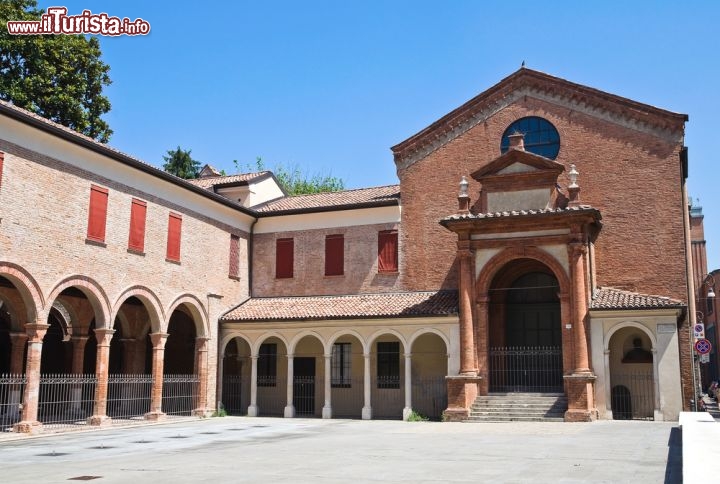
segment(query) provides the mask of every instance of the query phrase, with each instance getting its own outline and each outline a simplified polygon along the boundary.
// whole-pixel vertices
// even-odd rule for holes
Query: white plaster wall
[[[400,223],[400,206],[389,206],[361,209],[311,213],[270,217],[263,217],[259,219],[254,229],[254,233],[266,233],[294,231],[376,224],[391,223]]]
[[[539,247],[541,249],[553,256],[561,265],[565,271],[566,275],[570,276],[569,267],[568,250],[566,245],[562,244],[557,244],[555,245],[547,245]]]

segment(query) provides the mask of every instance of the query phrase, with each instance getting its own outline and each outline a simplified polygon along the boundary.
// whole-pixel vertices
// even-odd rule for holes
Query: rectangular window
[[[325,246],[325,275],[327,276],[344,275],[344,234],[326,235]]]
[[[182,216],[171,212],[169,215],[166,259],[170,261],[179,262],[180,260],[181,236]]]
[[[383,273],[393,273],[398,272],[398,230],[387,230],[378,232],[378,272]]]
[[[277,365],[277,345],[274,343],[265,343],[260,346],[257,365],[257,385],[260,387],[276,387]]]
[[[382,389],[396,389],[400,388],[400,359],[399,342],[377,342],[377,388]]]
[[[351,386],[350,370],[351,368],[351,343],[335,343],[332,348],[331,363],[331,387],[350,388]]]
[[[95,185],[91,185],[88,222],[87,239],[97,242],[105,242],[107,213],[108,195],[108,189],[100,187]]]
[[[277,239],[276,244],[276,278],[293,278],[294,264],[294,238],[285,238],[283,239]]]
[[[133,198],[131,204],[130,225],[128,245],[129,249],[139,252],[144,252],[144,245],[147,203],[144,201]]]
[[[0,188],[2,185],[2,179],[4,160],[4,153],[2,152],[0,152]]]
[[[231,233],[230,238],[229,263],[229,278],[239,279],[240,273],[239,249],[240,243],[240,237]]]

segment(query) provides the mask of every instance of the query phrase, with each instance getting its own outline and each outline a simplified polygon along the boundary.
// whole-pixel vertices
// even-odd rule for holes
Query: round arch
[[[315,338],[319,342],[326,354],[328,354],[327,349],[326,343],[320,334],[314,331],[310,330],[303,330],[303,331],[294,336],[289,345],[288,350],[288,354],[294,354],[297,346],[300,341],[304,338],[309,336]]]
[[[11,281],[20,294],[25,308],[25,317],[26,321],[20,323],[21,325],[27,322],[34,323],[39,320],[39,313],[46,304],[39,286],[33,277],[24,269],[20,266],[11,262],[0,261],[0,276],[4,277]]]
[[[52,305],[52,309],[56,310],[60,317],[59,321],[64,334],[63,340],[68,341],[73,334],[74,330],[73,323],[78,319],[73,313],[72,309],[64,304],[57,298]]]
[[[367,345],[368,348],[372,348],[372,346],[376,339],[383,335],[391,334],[398,338],[403,347],[403,352],[407,353],[409,349],[407,342],[405,338],[402,334],[395,330],[388,328],[379,330],[374,333],[368,338]]]
[[[289,345],[287,339],[280,333],[276,331],[272,331],[265,333],[259,337],[251,347],[252,352],[252,356],[258,356],[259,354],[260,347],[263,343],[263,342],[272,337],[275,337],[281,341],[284,345],[287,352]]]
[[[143,303],[150,319],[151,327],[150,331],[154,333],[163,332],[167,331],[165,318],[159,298],[150,290],[144,286],[136,285],[125,289],[117,299],[113,307],[113,314],[117,315],[123,303],[130,297],[135,297]]]
[[[191,294],[184,294],[177,297],[170,305],[165,313],[168,315],[168,322],[174,311],[183,305],[187,308],[195,324],[196,333],[197,337],[209,337],[210,335],[208,317],[206,310],[202,303],[198,298]]]
[[[552,255],[544,250],[533,247],[515,247],[505,249],[491,258],[483,267],[476,281],[476,294],[480,297],[486,297],[494,278],[501,269],[511,262],[520,259],[530,259],[538,261],[548,267],[553,273],[557,279],[560,287],[560,292],[564,294],[569,294],[571,286],[568,273],[558,260]]]
[[[328,339],[326,348],[325,349],[326,354],[331,353],[333,345],[338,339],[344,336],[353,336],[358,339],[362,346],[364,355],[370,352],[370,347],[362,336],[356,331],[352,329],[344,329],[335,333]]]
[[[609,344],[614,334],[622,329],[631,327],[640,330],[646,334],[650,340],[652,346],[652,350],[655,351],[657,343],[655,336],[648,328],[640,323],[633,321],[624,321],[626,322],[619,323],[612,327],[607,333],[605,337],[604,344],[604,351],[610,351]]]
[[[450,347],[450,342],[446,335],[442,332],[434,328],[423,328],[416,331],[410,338],[408,342],[410,352],[412,352],[412,347],[416,340],[421,336],[428,334],[434,334],[440,337],[443,341],[448,352]]]
[[[17,310],[18,308],[6,297],[0,294],[0,308],[2,308],[6,311],[9,316],[10,320],[10,326],[11,330],[17,332],[21,332],[24,330],[23,325],[24,323],[20,321]]]
[[[219,354],[221,358],[225,353],[226,348],[231,341],[238,338],[244,341],[252,351],[253,346],[252,342],[248,338],[243,335],[239,334],[228,334],[223,337],[220,342],[219,346],[220,350],[221,350]]]
[[[80,275],[74,275],[66,278],[59,282],[51,292],[46,301],[54,302],[64,290],[74,287],[81,291],[87,298],[94,311],[96,322],[96,328],[107,328],[111,323],[111,316],[109,299],[103,289],[96,281],[89,277]],[[44,308],[44,318],[47,319],[50,310],[52,306]]]

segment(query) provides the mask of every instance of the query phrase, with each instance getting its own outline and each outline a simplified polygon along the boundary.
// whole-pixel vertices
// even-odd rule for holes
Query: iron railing
[[[223,407],[229,415],[246,415],[249,404],[249,382],[243,380],[242,376],[238,375],[223,375],[222,386],[222,401]]]
[[[97,381],[96,375],[84,374],[41,374],[39,382],[38,421],[42,423],[46,430],[67,430],[81,428],[85,426],[94,409],[95,399],[95,389]]]
[[[150,403],[152,387],[152,375],[148,374],[109,374],[108,379],[107,415],[112,418],[113,425],[121,425],[136,422],[142,420],[144,416],[150,409]]]
[[[412,383],[412,409],[418,413],[433,420],[440,420],[443,412],[448,406],[446,381],[444,376],[438,376],[436,377],[413,378]]]
[[[630,372],[626,373],[611,373],[611,402],[613,418],[616,420],[653,420],[655,403],[654,394],[654,381],[652,372]]]
[[[333,416],[337,418],[361,418],[364,404],[364,380],[362,376],[357,378],[345,379],[342,386],[332,386],[331,391],[331,403]]]
[[[191,374],[183,375],[165,375],[163,379],[161,411],[167,415],[190,416],[195,408],[197,408],[197,402],[199,382],[199,376]]]
[[[311,376],[293,376],[293,404],[296,416],[311,416],[315,415],[316,404],[315,399],[315,377]]]
[[[562,350],[558,347],[499,347],[490,349],[490,392],[535,392],[558,393],[563,392]]]
[[[25,375],[9,374],[0,374],[0,432],[10,431],[13,425],[21,420],[21,412],[24,395],[23,395],[26,382]]]

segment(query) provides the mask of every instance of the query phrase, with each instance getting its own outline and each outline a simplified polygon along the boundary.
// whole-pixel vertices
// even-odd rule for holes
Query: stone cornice
[[[589,115],[631,129],[655,136],[673,143],[681,143],[684,135],[684,122],[688,119],[687,115],[675,113],[574,83],[533,70],[522,68],[413,136],[392,148],[398,172],[403,170],[489,118],[506,107],[525,97],[530,97]]]

